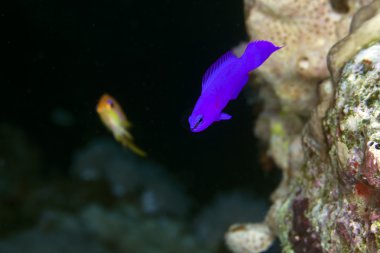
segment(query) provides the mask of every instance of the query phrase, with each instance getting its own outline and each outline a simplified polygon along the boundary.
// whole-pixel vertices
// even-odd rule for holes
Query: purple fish
[[[192,113],[188,120],[192,132],[199,132],[204,130],[216,121],[225,120],[229,120],[232,116],[222,112],[230,100],[236,99],[244,86],[247,82],[249,77],[249,72],[259,67],[274,52],[281,48],[268,41],[254,41],[249,43],[243,55],[239,59],[230,51],[219,58],[205,73],[202,80],[202,90]]]

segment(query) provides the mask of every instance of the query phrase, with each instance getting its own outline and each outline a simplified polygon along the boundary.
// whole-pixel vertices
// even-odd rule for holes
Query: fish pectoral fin
[[[221,113],[219,119],[220,120],[228,120],[232,118],[232,116],[226,113]]]

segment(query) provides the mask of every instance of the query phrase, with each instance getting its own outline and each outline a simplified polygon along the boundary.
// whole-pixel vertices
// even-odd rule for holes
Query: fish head
[[[99,114],[104,113],[108,111],[111,111],[118,107],[118,105],[115,99],[109,95],[108,94],[104,94],[100,99],[97,106],[97,111]]]
[[[215,122],[217,117],[216,116],[217,114],[213,115],[215,114],[213,112],[209,110],[206,110],[202,112],[198,111],[194,111],[191,115],[188,120],[189,121],[190,129],[193,132],[200,132],[206,129],[214,122]]]
[[[96,109],[101,119],[106,126],[111,129],[120,129],[129,128],[132,126],[131,125],[118,102],[111,96],[107,94],[104,94],[100,99],[97,105]]]
[[[96,107],[96,111],[99,113],[105,113],[103,112],[108,111],[114,106],[113,102],[113,98],[110,95],[106,94],[103,94],[103,95],[100,99],[97,106]]]
[[[220,98],[214,94],[202,93],[198,99],[192,113],[188,119],[189,124],[191,132],[199,132],[203,131],[216,121],[218,121],[220,116],[221,111],[223,107],[218,99]]]
[[[207,126],[204,125],[205,121],[204,120],[204,116],[201,114],[193,115],[193,114],[189,117],[188,122],[189,120],[190,130],[193,132],[199,132],[204,130]]]

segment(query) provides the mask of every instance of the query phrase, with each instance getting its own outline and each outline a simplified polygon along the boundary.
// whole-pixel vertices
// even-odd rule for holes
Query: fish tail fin
[[[116,137],[117,140],[121,142],[124,147],[129,149],[136,154],[142,157],[146,157],[147,155],[145,151],[144,151],[134,144],[132,138],[129,137],[131,136],[127,131],[126,134],[123,134]]]
[[[245,66],[248,72],[253,70],[257,68],[267,60],[271,54],[283,47],[279,47],[268,41],[262,40],[258,40],[260,41],[254,41],[249,43],[243,54],[240,58]]]

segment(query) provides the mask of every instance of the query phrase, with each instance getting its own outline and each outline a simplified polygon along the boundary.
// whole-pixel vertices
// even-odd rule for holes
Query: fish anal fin
[[[125,146],[127,147],[136,154],[142,157],[146,157],[147,155],[147,153],[137,146],[131,141],[127,141],[126,145]]]
[[[202,81],[202,91],[204,91],[207,87],[208,81],[211,76],[219,69],[223,66],[227,64],[229,64],[237,59],[239,59],[231,52],[233,51],[229,51],[223,55],[214,63],[209,67],[203,76]]]
[[[133,139],[129,137],[131,135],[128,133],[130,135],[120,135],[115,138],[124,146],[124,147],[129,149],[136,154],[140,156],[145,157],[147,156],[146,152],[144,151],[134,144]]]
[[[223,111],[220,115],[219,120],[228,120],[232,118],[232,116],[226,113],[223,113]]]

